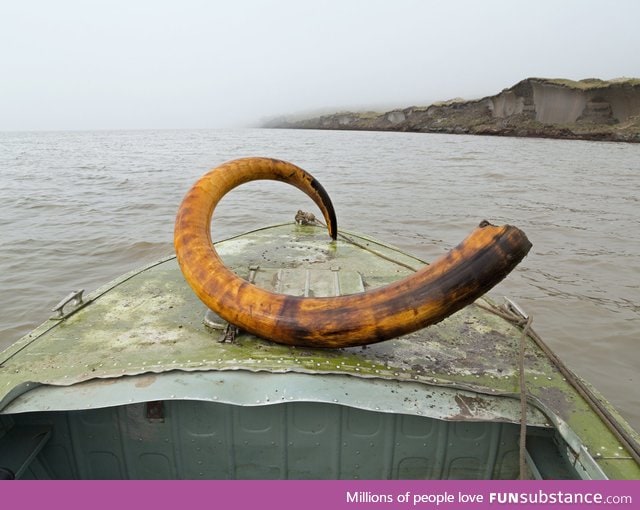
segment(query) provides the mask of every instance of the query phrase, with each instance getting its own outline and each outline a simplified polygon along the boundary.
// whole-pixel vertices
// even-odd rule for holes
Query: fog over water
[[[257,125],[265,117],[324,109],[392,108],[462,97],[469,99],[493,94],[529,76],[608,79],[624,76],[640,77],[640,61],[633,52],[640,47],[640,3],[634,0],[617,0],[606,7],[594,0],[542,0],[535,2],[452,0],[445,2],[414,0],[330,0],[326,1],[266,0],[204,1],[100,0],[89,2],[78,0],[4,2],[0,8],[0,130],[211,128]]]

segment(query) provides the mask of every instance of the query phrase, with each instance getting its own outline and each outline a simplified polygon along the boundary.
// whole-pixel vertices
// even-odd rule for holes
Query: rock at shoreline
[[[310,118],[293,120],[283,117],[267,122],[263,127],[282,128],[346,130],[372,130],[537,137],[635,142],[640,143],[640,79],[622,79],[607,81],[592,79],[577,81],[558,79],[528,78],[495,95],[476,100],[455,99],[426,106],[416,106],[384,112],[342,112]]]

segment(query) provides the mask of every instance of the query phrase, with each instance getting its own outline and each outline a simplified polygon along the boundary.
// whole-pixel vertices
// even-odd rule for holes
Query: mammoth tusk
[[[226,193],[240,184],[259,179],[279,180],[296,186],[312,198],[322,211],[332,238],[336,240],[337,226],[333,206],[324,188],[307,172],[287,162],[264,158],[245,158],[226,163],[205,174],[186,195],[178,211],[175,226],[174,241],[178,262],[186,280],[200,299],[226,321],[254,335],[284,344],[315,347],[338,348],[374,343],[409,333],[438,322],[474,301],[501,281],[525,256],[532,246],[524,233],[513,225],[496,226],[484,221],[457,246],[436,261],[404,279],[364,293],[318,298],[292,296],[269,292],[244,280],[225,267],[211,242],[210,225],[214,207]]]

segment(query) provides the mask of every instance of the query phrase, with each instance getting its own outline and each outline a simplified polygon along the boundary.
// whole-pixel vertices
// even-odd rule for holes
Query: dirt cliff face
[[[423,107],[414,106],[382,113],[370,112],[343,112],[307,119],[292,121],[281,118],[264,127],[322,129],[377,130],[520,136],[640,142],[640,79],[628,79],[609,81],[594,79],[575,81],[554,79],[529,78],[495,95],[472,101],[454,100]]]

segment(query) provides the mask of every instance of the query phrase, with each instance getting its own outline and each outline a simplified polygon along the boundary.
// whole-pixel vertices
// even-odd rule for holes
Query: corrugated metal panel
[[[184,478],[189,479],[326,479],[515,478],[518,472],[517,440],[519,428],[514,424],[494,423],[449,422],[422,417],[374,412],[332,404],[294,402],[268,406],[246,407],[195,401],[173,401],[165,403],[165,419],[151,422],[145,415],[145,403],[103,409],[69,412],[28,413],[17,417],[18,424],[44,423],[53,425],[54,435],[39,457],[52,478],[117,479],[123,478],[146,479]]]

